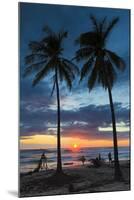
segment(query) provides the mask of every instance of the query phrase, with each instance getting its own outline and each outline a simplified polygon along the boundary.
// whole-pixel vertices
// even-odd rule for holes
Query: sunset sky
[[[28,48],[28,43],[31,41],[39,41],[44,35],[42,28],[46,25],[50,26],[55,31],[63,30],[63,29],[68,31],[68,37],[64,43],[64,57],[70,59],[74,56],[78,46],[74,45],[74,41],[82,32],[86,32],[92,29],[89,17],[91,13],[100,19],[106,16],[109,21],[114,17],[119,17],[120,19],[118,24],[114,29],[107,42],[107,48],[115,52],[120,56],[123,57],[126,63],[126,70],[122,73],[118,74],[117,80],[112,91],[115,109],[117,123],[118,141],[120,146],[124,146],[129,145],[129,111],[130,107],[129,102],[129,10],[93,8],[87,7],[62,6],[39,4],[21,3],[20,6],[20,148],[41,148],[56,147],[56,94],[54,93],[53,97],[50,96],[52,88],[52,78],[51,74],[44,80],[39,83],[36,87],[32,87],[32,76],[24,79],[22,76],[25,68],[24,57],[29,53]],[[61,127],[62,147],[70,147],[76,144],[80,147],[112,146],[112,134],[111,115],[110,111],[108,93],[98,85],[89,93],[87,87],[86,80],[79,84],[79,77],[77,77],[73,84],[72,92],[69,92],[64,83],[60,84],[61,104]],[[82,63],[77,64],[81,69]]]

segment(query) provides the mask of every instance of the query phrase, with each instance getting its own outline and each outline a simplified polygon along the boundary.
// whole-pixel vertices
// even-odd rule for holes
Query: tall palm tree
[[[62,47],[64,38],[67,38],[67,32],[65,31],[61,31],[57,34],[50,29],[49,27],[45,27],[43,30],[45,31],[45,36],[42,40],[38,41],[33,41],[29,43],[29,46],[30,54],[25,57],[25,62],[27,66],[25,70],[24,75],[25,76],[31,75],[31,73],[35,72],[35,75],[33,79],[32,85],[35,86],[50,73],[52,74],[53,81],[53,85],[51,95],[52,97],[54,90],[56,90],[57,102],[57,168],[56,172],[58,173],[62,173],[61,149],[61,140],[60,136],[61,134],[60,123],[61,119],[60,114],[60,94],[59,83],[63,81],[64,80],[65,81],[68,88],[71,89],[72,87],[72,81],[73,81],[78,70],[77,66],[74,64],[69,60],[63,57],[63,47]]]
[[[118,156],[118,145],[117,140],[116,121],[113,101],[112,96],[112,88],[116,79],[117,71],[118,70],[124,70],[125,66],[125,64],[122,58],[117,55],[116,53],[111,51],[106,48],[106,43],[109,36],[111,32],[119,20],[119,17],[112,19],[108,24],[106,16],[103,20],[99,21],[93,16],[91,14],[90,19],[91,21],[93,26],[91,31],[84,33],[82,33],[76,41],[80,46],[79,50],[76,51],[76,56],[75,58],[78,62],[84,60],[86,61],[82,68],[80,81],[84,79],[83,78],[87,77],[88,79],[88,85],[89,91],[91,91],[95,85],[96,83],[101,84],[104,89],[108,91],[109,99],[110,103],[111,113],[113,132],[114,157],[114,161],[115,171],[114,176],[116,180],[120,180],[122,177]]]

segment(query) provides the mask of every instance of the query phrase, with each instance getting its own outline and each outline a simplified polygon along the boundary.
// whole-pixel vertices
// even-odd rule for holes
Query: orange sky
[[[25,138],[20,139],[20,147],[21,149],[42,148],[52,148],[56,147],[56,136],[48,135],[35,135],[33,136],[29,136]],[[74,144],[78,145],[78,147],[108,147],[113,146],[113,143],[111,139],[108,140],[104,139],[84,139],[68,137],[62,137],[61,139],[62,147],[68,148],[72,148]],[[121,146],[129,146],[129,139],[121,139],[118,141],[118,145]]]

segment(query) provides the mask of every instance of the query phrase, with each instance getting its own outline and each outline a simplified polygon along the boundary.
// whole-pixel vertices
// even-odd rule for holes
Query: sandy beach
[[[25,174],[21,174],[20,177],[20,197],[24,197],[50,195],[72,194],[79,193],[89,193],[100,192],[121,191],[125,191],[130,190],[130,169],[129,162],[127,161],[121,161],[121,168],[123,175],[123,181],[118,182],[114,180],[113,176],[114,174],[114,170],[113,166],[108,164],[108,163],[103,164],[101,167],[97,168],[88,165],[82,166],[72,166],[63,170],[66,175],[69,175],[66,177],[62,177],[58,178],[53,176],[55,174],[55,170],[42,171],[34,173]]]

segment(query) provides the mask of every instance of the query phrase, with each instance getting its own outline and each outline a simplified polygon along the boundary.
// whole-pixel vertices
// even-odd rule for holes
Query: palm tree
[[[65,31],[61,31],[57,34],[50,29],[49,27],[46,27],[42,30],[44,30],[46,35],[45,36],[42,40],[38,41],[33,41],[29,43],[30,55],[25,56],[25,62],[27,66],[25,70],[24,75],[25,76],[33,74],[34,71],[35,73],[33,80],[32,85],[35,86],[50,73],[52,74],[53,81],[53,85],[51,95],[52,97],[54,90],[56,90],[57,98],[57,168],[56,172],[58,173],[62,173],[61,149],[61,140],[60,136],[61,134],[60,123],[61,119],[60,114],[60,94],[59,83],[63,81],[64,80],[65,81],[68,88],[71,89],[72,87],[72,81],[73,81],[78,70],[77,66],[67,59],[62,56],[63,54],[63,50],[64,50],[62,46],[63,42],[64,39],[67,38],[67,32]]]
[[[125,68],[125,64],[122,58],[117,55],[116,53],[111,51],[106,48],[106,43],[109,36],[111,32],[119,20],[119,17],[112,19],[108,24],[106,16],[103,20],[99,21],[93,16],[91,14],[90,19],[91,21],[93,26],[91,31],[84,33],[82,33],[78,39],[75,41],[80,45],[80,49],[76,52],[76,56],[75,58],[78,62],[84,60],[86,61],[83,66],[81,72],[81,76],[80,81],[84,79],[83,78],[87,77],[88,79],[88,84],[89,91],[91,91],[95,85],[96,83],[101,84],[104,89],[108,91],[109,99],[110,103],[111,113],[113,132],[114,157],[114,170],[115,168],[114,176],[116,180],[120,180],[122,177],[118,156],[118,145],[117,140],[116,121],[113,101],[112,96],[112,88],[116,79],[116,75],[117,75],[116,71],[118,70],[122,70]]]

